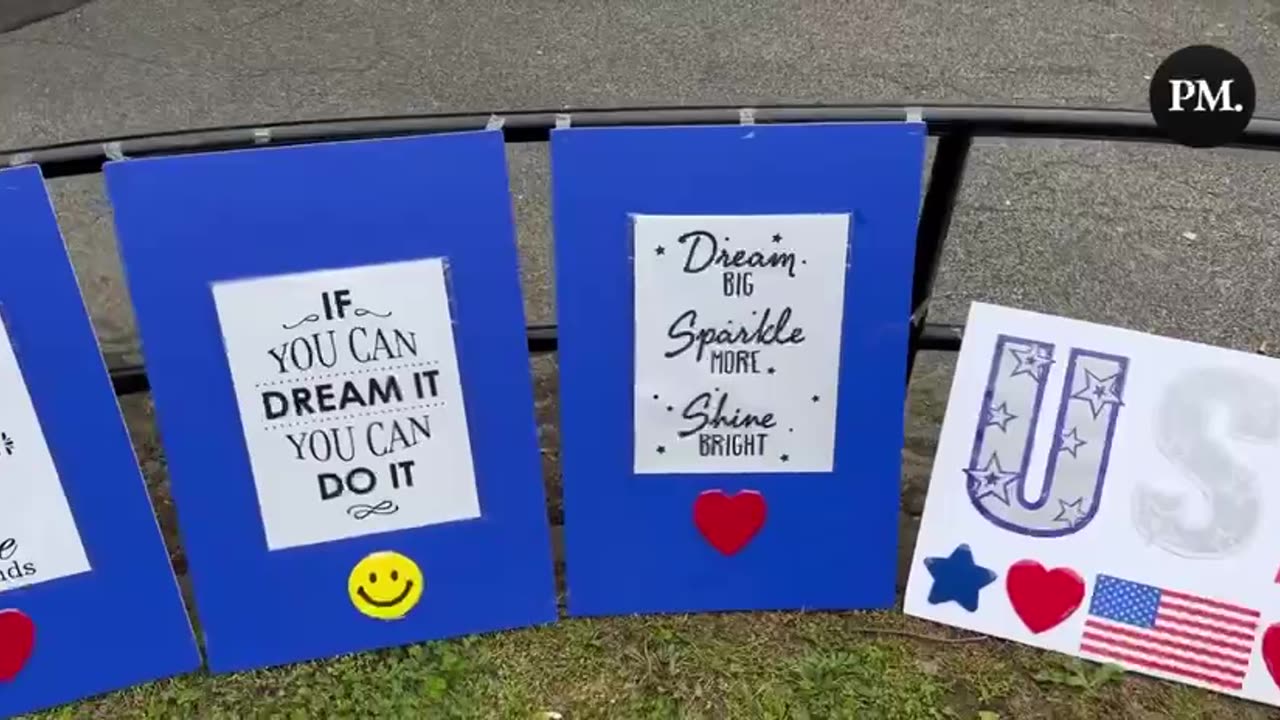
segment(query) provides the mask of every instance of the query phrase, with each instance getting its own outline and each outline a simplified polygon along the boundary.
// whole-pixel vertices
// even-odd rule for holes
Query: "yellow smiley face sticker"
[[[423,589],[424,581],[421,571],[414,561],[392,550],[370,554],[358,562],[352,570],[348,580],[348,590],[351,601],[357,610],[370,617],[385,620],[393,620],[401,618],[419,602]]]

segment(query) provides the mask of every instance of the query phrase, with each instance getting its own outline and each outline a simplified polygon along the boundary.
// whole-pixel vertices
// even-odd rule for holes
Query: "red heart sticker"
[[[34,642],[35,626],[31,619],[20,611],[12,609],[0,610],[0,682],[7,682],[13,680],[26,664],[32,652]]]
[[[748,490],[730,496],[721,490],[709,490],[701,493],[695,500],[693,509],[694,521],[699,531],[710,544],[725,555],[731,555],[741,550],[757,533],[763,525],[766,517],[766,503],[760,492]]]
[[[1261,648],[1262,654],[1266,667],[1274,682],[1280,687],[1280,623],[1270,625],[1264,633]]]
[[[1007,594],[1016,613],[1032,633],[1040,633],[1057,626],[1078,609],[1084,597],[1084,582],[1080,575],[1070,568],[1061,567],[1048,570],[1039,562],[1032,560],[1020,560],[1012,565],[1006,575]]]

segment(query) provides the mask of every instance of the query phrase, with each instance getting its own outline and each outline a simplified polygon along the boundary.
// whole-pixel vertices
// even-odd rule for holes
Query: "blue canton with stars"
[[[948,557],[927,557],[924,561],[925,566],[934,580],[927,599],[930,604],[938,604],[954,601],[969,612],[976,612],[979,606],[979,592],[996,579],[996,573],[990,569],[976,564],[970,547],[966,544],[959,544]]]
[[[1142,628],[1154,628],[1161,595],[1159,588],[1106,575],[1099,574],[1088,614],[1104,619]]]

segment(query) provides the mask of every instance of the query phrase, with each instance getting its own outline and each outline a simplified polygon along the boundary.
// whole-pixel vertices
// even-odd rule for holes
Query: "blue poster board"
[[[503,142],[499,130],[423,137],[338,143],[114,162],[104,168],[155,399],[211,670],[234,671],[458,635],[550,622],[556,618],[554,583]]]
[[[0,702],[0,716],[11,716],[196,669],[201,661],[176,580],[39,169],[32,166],[0,171],[0,249],[5,255],[0,267],[0,380],[5,405],[0,411],[0,491]]]
[[[553,201],[557,273],[562,451],[569,613],[579,615],[799,608],[820,609],[889,607],[894,601],[900,460],[911,280],[926,132],[923,123],[873,123],[781,126],[561,129],[552,133]],[[761,311],[777,312],[760,302],[723,305],[721,296],[748,293],[783,270],[824,273],[823,288],[806,291],[804,279],[773,288],[779,299],[806,303],[831,329],[807,334],[810,343],[838,337],[821,372],[807,372],[805,363],[768,393],[781,397],[829,372],[831,395],[814,390],[786,399],[800,409],[827,407],[805,421],[822,430],[806,435],[762,413],[756,421],[782,438],[758,434],[761,457],[740,462],[736,443],[704,442],[684,460],[670,460],[687,441],[651,442],[637,419],[679,415],[687,397],[670,400],[663,393],[696,380],[692,366],[670,360],[687,348],[682,340],[654,358],[653,367],[672,370],[644,375],[638,337],[655,321],[669,334],[654,339],[692,339],[690,314],[675,315],[685,298],[728,317],[755,324]],[[710,294],[681,278],[712,263],[711,254],[695,261],[693,246],[717,236],[724,283],[714,277]],[[763,378],[783,377],[749,352],[727,355]],[[683,274],[644,275],[687,249]],[[766,344],[779,342],[785,322],[776,316],[760,325]],[[731,375],[709,378],[706,390],[720,393]],[[811,250],[833,260],[809,263]],[[734,255],[740,242],[756,249]],[[691,403],[684,417],[701,417]],[[743,437],[748,453],[757,440]],[[803,249],[799,255],[769,248]]]

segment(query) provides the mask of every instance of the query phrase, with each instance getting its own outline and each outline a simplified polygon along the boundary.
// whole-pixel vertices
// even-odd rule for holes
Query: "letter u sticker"
[[[1053,429],[1040,497],[1030,501],[1024,494],[1051,365],[1056,362],[1054,344],[1002,334],[996,342],[975,435],[969,466],[963,470],[970,499],[979,513],[999,527],[1024,535],[1051,537],[1069,535],[1085,527],[1097,513],[1128,370],[1129,358],[1078,348],[1070,348],[1057,416]]]

